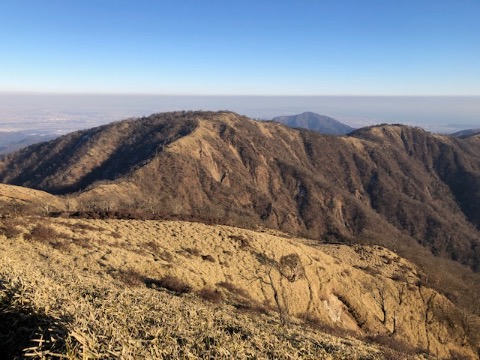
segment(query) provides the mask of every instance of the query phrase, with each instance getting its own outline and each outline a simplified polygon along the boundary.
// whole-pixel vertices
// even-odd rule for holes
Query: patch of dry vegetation
[[[18,218],[14,225],[17,236],[0,235],[0,267],[1,291],[4,297],[2,310],[19,313],[22,308],[36,319],[28,336],[9,351],[46,357],[59,352],[70,358],[90,357],[155,358],[255,358],[367,359],[418,356],[419,349],[440,357],[473,356],[478,317],[457,310],[447,298],[424,286],[416,267],[388,250],[377,247],[354,247],[335,245],[312,246],[311,242],[228,227],[168,221],[94,220]],[[17,335],[2,330],[1,336],[13,340]],[[369,265],[380,271],[372,275],[363,269]],[[287,326],[280,326],[278,312],[283,313]],[[376,342],[384,345],[367,345],[366,342]],[[59,243],[68,244],[68,248],[58,247]],[[391,280],[397,274],[402,274],[401,278]]]
[[[0,222],[0,235],[4,235],[7,239],[11,239],[16,237],[21,234],[22,231],[19,227],[19,223],[20,222],[15,219],[5,219]]]
[[[12,241],[3,238],[0,243],[0,295],[2,316],[0,326],[1,354],[22,357],[49,358],[59,356],[70,358],[276,358],[293,358],[318,359],[325,358],[380,359],[381,355],[375,347],[363,344],[355,339],[345,340],[295,325],[288,328],[281,328],[272,316],[252,316],[246,313],[232,311],[232,307],[221,303],[221,298],[215,290],[205,288],[200,291],[200,297],[193,293],[175,297],[169,292],[159,291],[143,286],[125,286],[124,277],[118,281],[112,280],[107,273],[98,274],[75,265],[74,259],[51,249],[48,243],[25,241],[19,238]],[[169,285],[176,281],[170,278]]]

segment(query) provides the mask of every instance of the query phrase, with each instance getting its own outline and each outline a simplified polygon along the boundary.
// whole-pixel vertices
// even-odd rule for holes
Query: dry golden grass
[[[236,358],[377,359],[398,356],[385,348],[365,343],[352,337],[342,338],[326,334],[315,327],[343,329],[359,337],[378,333],[399,344],[403,341],[409,344],[402,349],[424,348],[434,355],[448,357],[452,353],[474,356],[468,344],[461,344],[460,334],[457,339],[446,324],[433,321],[425,330],[422,298],[435,294],[431,289],[417,287],[418,275],[413,265],[382,248],[339,246],[335,245],[315,247],[311,242],[229,227],[169,221],[86,220],[24,218],[18,228],[20,235],[10,238],[0,234],[0,269],[2,312],[9,315],[0,325],[5,349],[45,358],[57,353],[68,358]],[[296,253],[303,268],[302,276],[286,278],[278,271],[281,257]],[[387,317],[383,323],[381,308],[375,300],[384,289],[388,295],[386,299]],[[5,330],[8,321],[22,319],[22,329]],[[446,310],[452,305],[438,293],[434,300]],[[281,308],[289,326],[281,326],[277,312]],[[392,280],[393,275],[403,271],[405,283]],[[364,270],[367,266],[378,267],[378,273],[373,275]],[[395,297],[405,287],[401,305]],[[47,239],[37,229],[46,229],[51,238]],[[395,314],[396,330],[393,335],[393,314]],[[313,327],[304,325],[302,319],[309,320]],[[276,306],[275,290],[280,300]]]
[[[48,193],[23,187],[11,185],[0,184],[0,202],[6,203],[29,204],[41,205],[42,204],[48,204],[50,209],[63,209],[65,205],[62,199]]]

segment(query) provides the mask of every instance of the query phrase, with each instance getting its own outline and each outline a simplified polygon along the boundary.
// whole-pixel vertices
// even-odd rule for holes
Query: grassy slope
[[[65,205],[63,200],[55,196],[45,192],[18,186],[10,185],[0,184],[0,204],[4,211],[13,206],[17,207],[19,211],[26,206],[35,206],[40,210],[47,211],[64,209]],[[48,207],[45,205],[48,204]]]
[[[363,343],[353,338],[342,339],[301,324],[300,318],[310,322],[347,330],[358,335],[377,334],[386,336],[392,332],[394,316],[398,331],[388,339],[408,341],[412,347],[429,348],[430,353],[446,357],[451,353],[472,355],[466,343],[461,347],[462,337],[435,319],[426,328],[422,325],[424,316],[434,316],[423,311],[421,296],[428,297],[434,294],[432,290],[414,285],[418,280],[417,270],[405,260],[382,248],[335,246],[312,247],[306,241],[228,227],[169,221],[77,220],[31,218],[16,220],[12,227],[23,234],[0,235],[0,271],[2,282],[2,312],[8,315],[1,324],[3,343],[8,347],[8,339],[16,339],[11,348],[16,351],[33,346],[29,339],[43,337],[51,351],[66,353],[70,358],[118,356],[129,358],[150,357],[285,358],[367,359],[384,357],[387,350]],[[268,264],[292,253],[298,254],[305,269],[305,277],[290,283]],[[272,288],[267,275],[269,269],[283,309],[290,323],[288,327],[280,327]],[[161,288],[161,280],[167,276],[186,287],[187,293],[182,295]],[[19,329],[8,332],[8,321],[27,325],[22,328],[50,327],[51,331],[25,334]],[[382,290],[386,290],[387,320],[382,324],[382,312],[374,299]],[[444,297],[435,294],[435,305],[448,311],[451,305]],[[397,292],[404,287],[403,305],[398,305]],[[350,264],[341,260],[347,256]]]
[[[244,313],[224,304],[210,305],[192,294],[177,296],[169,292],[152,290],[136,283],[136,276],[127,271],[119,280],[109,274],[114,268],[118,271],[136,266],[137,252],[144,252],[118,235],[116,231],[136,236],[130,227],[143,227],[138,223],[120,222],[107,223],[71,222],[67,225],[55,223],[56,230],[74,238],[73,244],[67,247],[57,242],[54,249],[39,239],[26,241],[19,238],[1,241],[2,311],[7,316],[1,322],[3,351],[26,349],[24,353],[41,355],[40,347],[32,346],[42,338],[50,352],[42,353],[47,357],[57,353],[66,353],[69,358],[119,357],[130,358],[196,358],[253,358],[356,358],[371,359],[380,358],[378,349],[353,339],[340,339],[315,331],[293,326],[286,328],[279,326],[275,316]],[[82,232],[99,235],[95,240],[83,241]],[[23,329],[4,323],[9,320],[16,323],[20,320]],[[179,230],[188,224],[169,224]],[[111,255],[116,248],[125,258]],[[17,343],[9,347],[8,340],[13,340]],[[34,334],[24,334],[30,328]],[[76,235],[68,231],[75,230]]]

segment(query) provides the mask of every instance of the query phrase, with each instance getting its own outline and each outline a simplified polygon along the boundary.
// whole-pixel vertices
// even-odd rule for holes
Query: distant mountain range
[[[355,130],[355,129],[336,120],[330,117],[310,112],[306,112],[296,115],[275,117],[272,120],[293,128],[303,128],[316,131],[323,134],[334,135],[345,135]]]
[[[31,134],[31,132],[26,131],[22,131],[4,132],[0,131],[0,154],[4,154],[12,152],[28,146],[33,144],[47,141],[51,140],[57,137],[59,135],[49,134]]]
[[[465,129],[467,130],[463,130],[450,134],[451,136],[459,138],[466,138],[475,135],[480,134],[480,129]]]

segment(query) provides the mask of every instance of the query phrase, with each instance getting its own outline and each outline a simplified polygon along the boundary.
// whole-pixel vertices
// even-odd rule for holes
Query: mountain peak
[[[330,117],[312,112],[304,112],[297,115],[275,117],[273,121],[279,122],[287,126],[295,128],[304,128],[322,133],[322,134],[335,135],[344,135],[353,131],[354,129]]]

